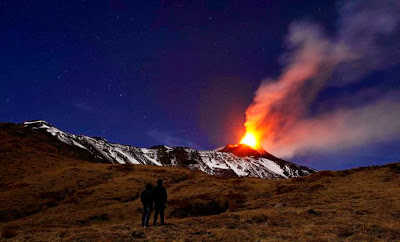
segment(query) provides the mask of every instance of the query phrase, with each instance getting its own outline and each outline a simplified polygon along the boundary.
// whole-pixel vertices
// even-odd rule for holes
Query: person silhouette
[[[166,188],[162,186],[163,184],[163,180],[161,179],[160,178],[157,182],[157,187],[154,188],[153,193],[153,197],[155,204],[154,224],[156,226],[158,214],[160,214],[160,218],[162,226],[163,225],[165,225],[164,216],[165,205],[167,201],[167,193]]]
[[[153,191],[152,193],[153,188],[151,184],[147,183],[145,187],[145,189],[141,194],[141,201],[143,205],[142,225],[142,227],[149,227],[149,221],[151,214],[151,213],[153,206]]]

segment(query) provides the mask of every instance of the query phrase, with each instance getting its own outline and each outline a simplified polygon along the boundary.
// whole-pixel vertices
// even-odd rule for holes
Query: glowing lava
[[[256,136],[252,133],[251,132],[247,132],[243,138],[240,142],[241,144],[245,144],[255,149],[258,147],[258,144]]]

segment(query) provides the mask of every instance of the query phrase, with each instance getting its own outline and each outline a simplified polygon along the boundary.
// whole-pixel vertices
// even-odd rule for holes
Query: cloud
[[[185,146],[190,148],[197,149],[198,147],[197,145],[192,142],[182,138],[179,134],[181,132],[175,133],[177,132],[171,132],[161,131],[157,129],[153,129],[148,132],[148,135],[161,145],[166,145],[174,147],[175,146]]]
[[[392,94],[383,93],[367,104],[363,101],[361,96],[354,95],[353,99],[364,105],[347,109],[332,109],[310,115],[309,110],[318,94],[328,85],[344,85],[361,81],[362,77],[373,71],[386,69],[399,63],[400,49],[399,35],[400,9],[400,2],[387,0],[373,1],[362,1],[355,0],[344,3],[339,9],[338,30],[334,36],[328,36],[319,25],[311,22],[301,21],[292,23],[289,28],[286,44],[288,51],[282,55],[281,60],[285,67],[280,77],[275,80],[267,79],[262,82],[256,93],[252,104],[247,108],[245,126],[247,131],[254,131],[261,136],[263,148],[283,157],[289,157],[311,151],[326,151],[348,146],[356,146],[384,139],[394,139],[400,137],[399,116],[399,101],[394,99]]]
[[[347,1],[339,10],[338,32],[336,39],[336,43],[347,47],[352,51],[353,57],[344,62],[336,71],[337,80],[348,81],[356,81],[361,77],[371,71],[378,70],[382,70],[395,65],[399,63],[400,47],[399,36],[400,38],[400,30],[399,26],[400,20],[400,2],[389,0],[370,0],[366,1],[362,0]]]
[[[385,141],[395,139],[399,137],[400,123],[400,107],[400,92],[395,92],[389,94],[363,106],[351,109],[339,109],[307,119],[302,119],[297,122],[283,135],[278,139],[276,143],[265,144],[284,157],[292,157],[295,155],[301,155],[316,150],[326,152],[334,151],[348,147],[355,148],[370,143]]]

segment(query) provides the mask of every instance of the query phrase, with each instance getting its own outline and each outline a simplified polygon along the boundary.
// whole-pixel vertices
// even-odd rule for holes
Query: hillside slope
[[[208,175],[202,172],[181,168],[150,165],[135,165],[101,164],[89,162],[90,158],[77,153],[81,150],[71,150],[69,145],[58,142],[40,132],[27,132],[13,125],[1,124],[0,129],[0,230],[2,239],[23,240],[130,240],[143,239],[214,240],[239,241],[259,239],[297,241],[346,240],[400,240],[400,163],[342,171],[324,171],[298,178],[278,180],[269,180],[254,178],[225,178]],[[169,194],[169,200],[166,211],[167,226],[157,226],[144,229],[140,227],[141,209],[139,195],[147,181],[153,183],[159,178],[163,178]]]

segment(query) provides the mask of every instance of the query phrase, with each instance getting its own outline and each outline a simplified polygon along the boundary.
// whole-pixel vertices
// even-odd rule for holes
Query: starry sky
[[[92,136],[101,136],[112,142],[147,147],[159,144],[186,146],[198,149],[213,149],[231,143],[237,143],[244,133],[245,112],[262,80],[268,77],[278,77],[283,69],[281,61],[289,25],[295,21],[306,20],[318,23],[329,36],[337,32],[338,1],[263,0],[245,1],[134,1],[123,0],[39,1],[0,0],[0,86],[0,121],[20,123],[29,120],[42,119],[67,132]],[[293,157],[292,161],[319,169],[341,169],[400,161],[399,138],[355,147],[350,147],[328,152],[316,152]],[[337,105],[342,94],[346,94],[346,100],[357,91],[367,89],[382,92],[400,89],[399,80],[400,74],[399,65],[395,63],[389,67],[363,76],[363,82],[344,86],[327,86],[315,100],[320,103]],[[350,105],[360,104],[349,101]]]

